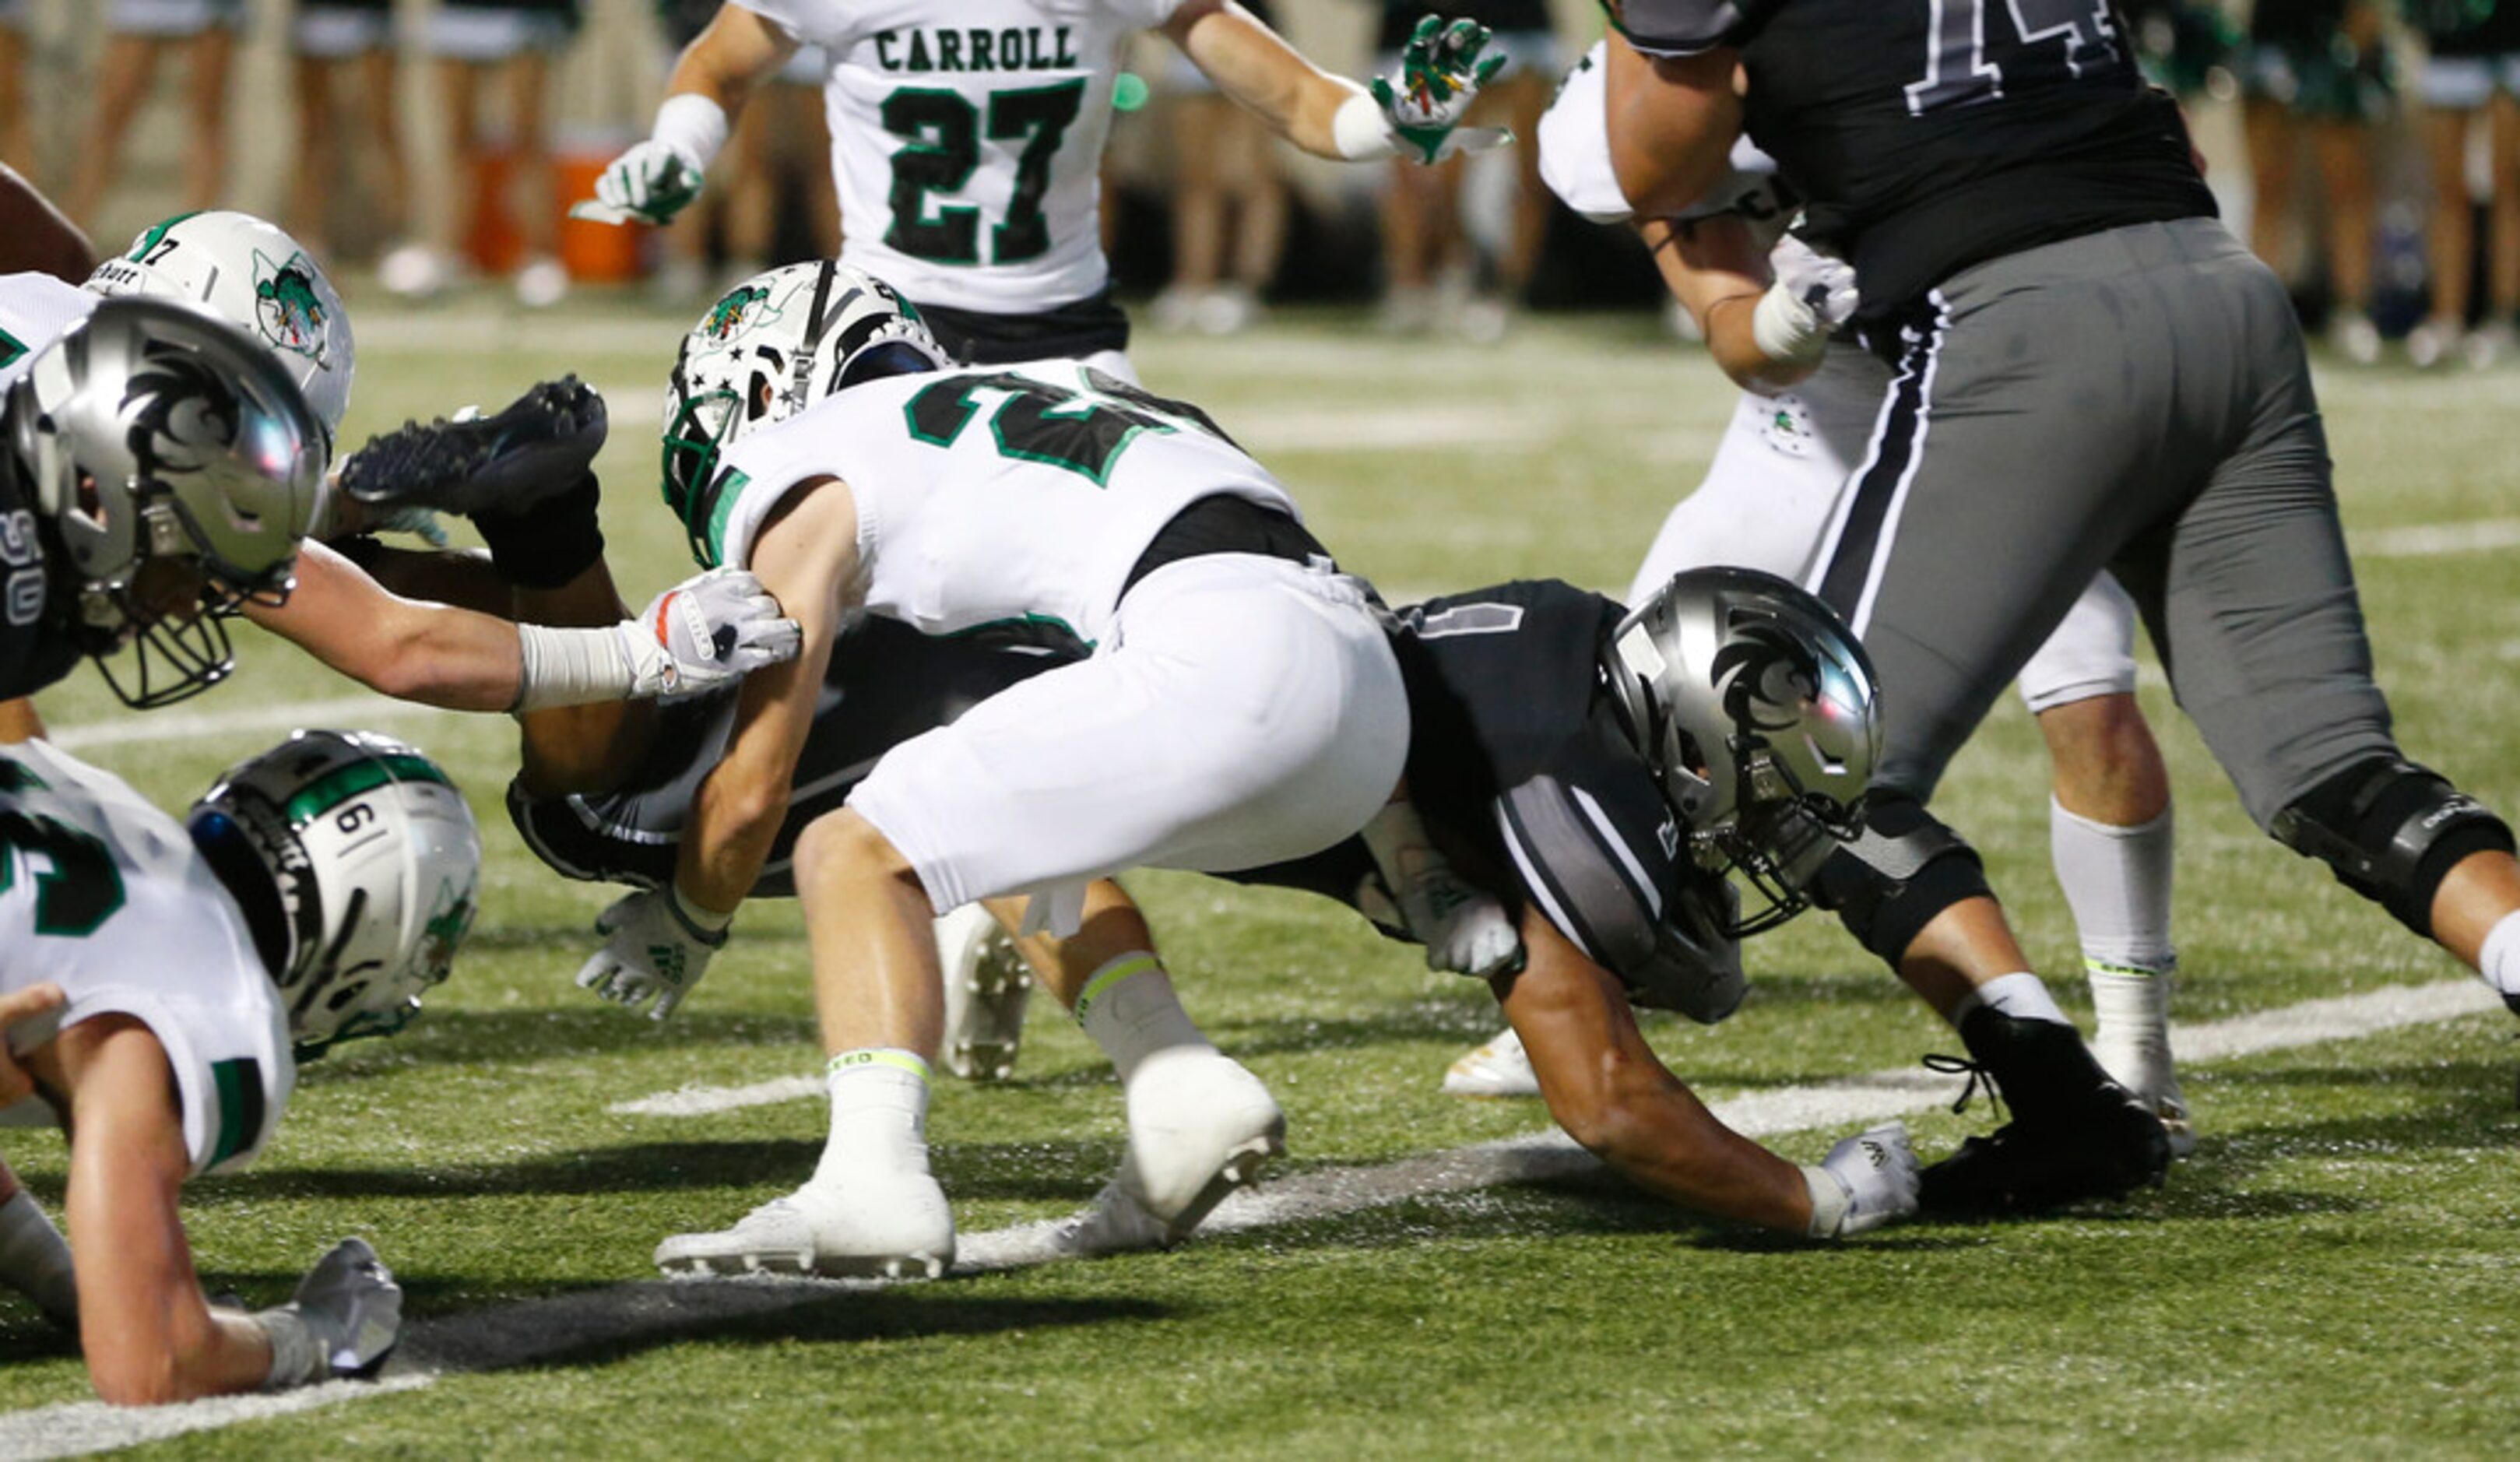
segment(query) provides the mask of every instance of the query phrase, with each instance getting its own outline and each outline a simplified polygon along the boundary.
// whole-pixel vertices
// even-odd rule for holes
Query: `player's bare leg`
[[[2433,936],[2443,947],[2475,970],[2520,1015],[2520,863],[2507,853],[2487,851],[2469,855],[2452,867],[2434,896],[2431,914]]]
[[[2173,820],[2168,776],[2159,749],[2132,693],[2107,693],[2049,707],[2037,715],[2054,765],[2050,857],[2073,913],[2098,1022],[2092,1045],[2104,1070],[2151,1104],[2171,1132],[2174,1150],[2183,1155],[2195,1146],[2185,1101],[2178,1083],[2169,1039],[2169,1008],[2177,960],[2171,937]]]
[[[1283,1153],[1284,1116],[1258,1078],[1216,1048],[1184,1011],[1143,913],[1115,882],[1100,879],[1089,887],[1078,933],[1062,940],[1045,933],[1016,936],[1016,948],[1112,1063],[1122,1084],[1128,1122],[1127,1149],[1119,1173],[1062,1234],[1062,1243],[1077,1253],[1102,1254],[1177,1242],[1238,1186],[1253,1181],[1268,1159]],[[1027,900],[992,900],[989,908],[1011,928],[1020,928]]]
[[[927,896],[910,864],[865,820],[845,808],[814,820],[796,838],[792,867],[797,896],[804,910],[832,1113],[826,1147],[811,1178],[796,1192],[765,1204],[728,1230],[669,1237],[656,1250],[655,1263],[667,1271],[737,1273],[757,1270],[934,1278],[953,1261],[955,1226],[943,1192],[929,1170],[924,1130],[929,1070],[941,1025],[936,950]]]

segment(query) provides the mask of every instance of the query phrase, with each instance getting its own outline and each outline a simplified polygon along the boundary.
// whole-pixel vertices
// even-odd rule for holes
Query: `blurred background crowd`
[[[230,205],[276,218],[333,263],[414,298],[497,287],[537,308],[589,285],[640,288],[685,302],[767,264],[834,250],[839,237],[820,101],[821,58],[809,50],[745,116],[698,206],[666,231],[622,230],[565,219],[605,162],[645,131],[674,53],[705,24],[719,0],[0,0],[0,157],[35,178],[104,242],[178,209]],[[1511,126],[1524,145],[1433,168],[1321,164],[1278,145],[1156,36],[1133,53],[1105,175],[1107,244],[1122,289],[1154,301],[1145,320],[1157,330],[1231,334],[1277,301],[1372,301],[1385,330],[1496,339],[1525,308],[1653,304],[1660,288],[1628,232],[1592,228],[1555,205],[1540,183],[1531,139],[1561,71],[1601,27],[1591,0],[1245,0],[1323,65],[1359,76],[1388,66],[1417,17],[1431,8],[1488,22],[1512,62],[1473,117]],[[2123,6],[2160,83],[2182,96],[2228,219],[2293,282],[2306,321],[2348,359],[2485,368],[2513,353],[2520,283],[2520,0],[2129,0]]]

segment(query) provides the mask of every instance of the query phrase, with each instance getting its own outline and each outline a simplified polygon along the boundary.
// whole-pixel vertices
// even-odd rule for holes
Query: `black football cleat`
[[[606,439],[608,416],[601,393],[572,375],[537,384],[494,416],[415,423],[371,438],[340,469],[340,486],[353,500],[378,509],[419,508],[467,516],[521,513],[579,484]]]
[[[2118,1198],[2138,1188],[2160,1185],[2174,1155],[2164,1125],[2139,1097],[2104,1074],[2074,1028],[2048,1021],[2014,1019],[1983,1006],[1962,1021],[1962,1034],[1977,1070],[1992,1080],[2013,1112],[2013,1120],[1992,1134],[1967,1138],[1956,1153],[1922,1171],[1919,1203],[1926,1213],[1995,1215],[2038,1213],[2085,1200]]]

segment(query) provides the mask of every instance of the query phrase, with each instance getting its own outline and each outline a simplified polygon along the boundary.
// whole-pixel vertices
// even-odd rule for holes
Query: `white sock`
[[[1982,1004],[2014,1019],[2050,1021],[2068,1026],[2072,1025],[2040,978],[2031,972],[2014,972],[1983,983],[1961,998],[1949,1017],[1956,1030],[1968,1015]]]
[[[2130,827],[2094,821],[2070,812],[2051,797],[2051,860],[2077,926],[2086,962],[2092,968],[2160,973],[2173,967],[2175,957],[2171,935],[2173,877],[2173,811],[2167,808],[2151,821]]]
[[[2489,933],[2480,950],[2479,972],[2486,982],[2508,1001],[2520,997],[2520,910],[2501,916]]]
[[[1179,1047],[1215,1048],[1185,1012],[1156,954],[1135,951],[1108,961],[1087,980],[1075,1005],[1077,1022],[1111,1060],[1125,1087],[1145,1058],[1160,1050]]]
[[[77,1312],[75,1277],[70,1251],[62,1235],[32,1197],[22,1189],[0,1206],[0,1279],[25,1294],[50,1315],[67,1322],[74,1319]]]
[[[928,1158],[924,1135],[929,1078],[928,1064],[914,1052],[897,1048],[863,1048],[834,1054],[826,1071],[832,1109],[830,1132],[812,1181],[845,1183],[851,1172],[928,1172]]]

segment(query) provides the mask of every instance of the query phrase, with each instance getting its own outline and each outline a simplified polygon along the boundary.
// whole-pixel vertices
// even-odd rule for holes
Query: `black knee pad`
[[[2431,938],[2430,909],[2441,881],[2456,864],[2477,851],[2514,851],[2513,831],[2498,817],[2432,771],[2393,756],[2363,761],[2336,775],[2277,814],[2269,829],[2277,840],[2301,855],[2326,861],[2341,883],[2380,905],[2417,934]]]
[[[1851,933],[1869,951],[1895,969],[1910,944],[1942,910],[1967,898],[1992,894],[1976,852],[1909,794],[1877,790],[1868,798],[1864,836],[1843,846],[1824,863],[1812,887],[1814,902],[1837,912]]]

